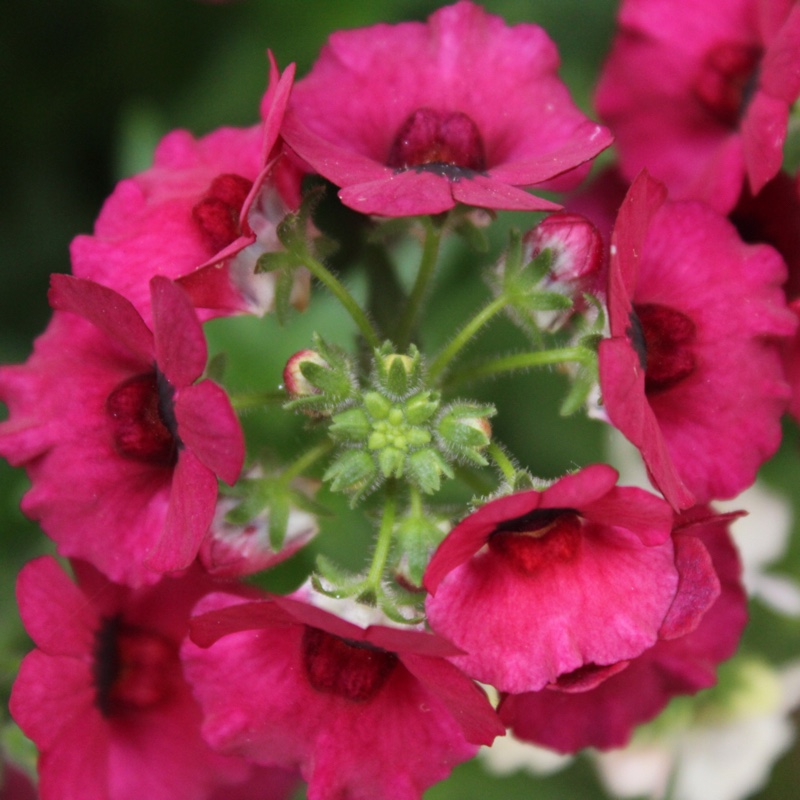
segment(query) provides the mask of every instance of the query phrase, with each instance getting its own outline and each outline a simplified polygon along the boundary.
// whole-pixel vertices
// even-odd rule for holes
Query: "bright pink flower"
[[[677,565],[680,575],[679,588],[655,645],[630,662],[623,670],[586,691],[568,691],[556,686],[504,698],[500,707],[501,717],[517,737],[563,752],[571,752],[590,746],[604,749],[622,746],[627,743],[635,726],[656,716],[674,695],[691,694],[716,684],[716,667],[735,652],[747,618],[746,596],[741,583],[741,568],[736,550],[727,531],[728,518],[715,516],[698,506],[678,518],[673,532]]]
[[[479,207],[536,210],[548,210],[558,207],[517,187],[568,188],[587,173],[589,161],[612,142],[608,131],[587,119],[575,106],[557,73],[559,63],[556,48],[540,27],[526,23],[512,27],[467,1],[437,10],[426,23],[412,22],[334,33],[309,75],[295,85],[283,131],[287,143],[318,172],[341,188],[339,195],[345,204],[363,213],[395,216],[440,213],[460,203]]]
[[[759,465],[776,451],[781,437],[780,418],[789,397],[777,347],[780,337],[789,337],[797,326],[779,286],[785,278],[785,265],[771,246],[743,244],[732,224],[704,204],[695,202],[666,203],[664,186],[643,172],[632,185],[621,208],[612,238],[608,297],[611,337],[601,342],[599,354],[600,381],[605,409],[612,424],[640,449],[652,481],[676,509],[736,495],[752,483]]]
[[[455,765],[473,756],[479,743],[487,744],[505,731],[483,693],[443,657],[454,653],[453,647],[427,632],[373,625],[365,629],[296,599],[278,597],[249,604],[232,595],[214,594],[204,599],[196,611],[205,612],[191,622],[191,637],[182,650],[188,676],[204,712],[203,734],[215,748],[262,764],[298,768],[309,783],[309,800],[336,798],[351,800],[418,800],[428,786],[446,777]]]
[[[466,652],[450,660],[473,678],[509,692],[533,691],[561,681],[593,682],[653,645],[677,590],[678,578],[670,535],[672,512],[663,500],[638,488],[616,487],[617,472],[607,465],[594,465],[559,480],[545,490],[516,493],[490,502],[460,522],[436,550],[423,579],[431,594],[425,603],[430,628]]]
[[[73,584],[52,557],[43,557],[28,564],[20,574],[17,590],[21,617],[37,648],[24,658],[12,692],[10,707],[14,719],[39,748],[40,793],[42,800],[127,800],[134,797],[155,800],[206,800],[220,786],[240,783],[251,776],[251,767],[242,761],[214,753],[200,735],[201,712],[183,676],[179,656],[180,643],[185,634],[191,606],[215,585],[198,568],[177,578],[165,578],[152,588],[132,589],[109,582],[86,563],[73,563],[79,585]],[[273,797],[287,797],[290,789],[284,782],[284,792]],[[274,796],[264,791],[249,798]],[[275,779],[285,781],[283,773]]]
[[[620,29],[600,81],[596,97],[599,113],[613,130],[624,174],[630,180],[644,167],[665,182],[675,199],[702,199],[724,214],[735,206],[746,175],[755,194],[780,170],[789,109],[800,93],[800,6],[787,0],[624,0],[619,13]]]
[[[114,580],[135,585],[157,581],[160,573],[184,568],[192,562],[213,517],[217,495],[217,475],[230,484],[236,481],[243,463],[244,443],[238,420],[223,389],[208,379],[195,383],[206,366],[206,346],[202,329],[186,294],[166,277],[152,278],[153,332],[129,302],[112,290],[83,279],[57,274],[52,278],[51,303],[58,310],[46,333],[37,340],[33,355],[25,365],[0,369],[0,394],[9,407],[9,419],[0,425],[0,452],[14,464],[26,467],[33,486],[23,500],[23,511],[40,522],[63,555],[86,559]]]
[[[262,253],[281,249],[275,228],[285,214],[299,206],[299,173],[279,158],[280,128],[294,77],[293,65],[280,76],[272,58],[270,84],[262,106],[263,123],[246,129],[222,128],[196,141],[187,131],[173,131],[159,143],[151,169],[119,183],[104,205],[91,236],[77,236],[70,247],[74,274],[113,288],[132,302],[149,323],[149,278],[159,274],[175,279],[183,276],[195,306],[227,312],[240,311],[263,313],[273,307],[275,276],[269,273],[255,274],[256,261]],[[308,290],[308,276],[303,272],[295,286],[294,302],[304,306]]]

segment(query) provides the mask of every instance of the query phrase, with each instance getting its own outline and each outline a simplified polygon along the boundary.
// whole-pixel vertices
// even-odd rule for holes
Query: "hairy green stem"
[[[573,362],[583,363],[591,359],[591,353],[584,347],[577,346],[549,350],[526,352],[490,359],[472,366],[453,372],[446,382],[447,388],[485,378],[498,376],[506,373],[538,367]]]
[[[441,240],[441,234],[429,217],[425,217],[426,232],[422,255],[418,272],[398,327],[396,344],[401,351],[407,348],[412,338],[415,326],[423,308],[425,299],[437,264]]]
[[[307,267],[314,277],[326,286],[342,305],[356,324],[370,347],[375,348],[380,346],[380,337],[365,313],[346,288],[323,264],[305,253],[302,257],[302,264]]]
[[[394,530],[396,511],[396,498],[394,488],[391,482],[386,487],[384,508],[377,540],[371,564],[365,582],[366,587],[377,597],[381,595],[380,587],[391,547]]]
[[[433,382],[448,366],[452,361],[483,327],[507,305],[507,299],[503,294],[491,301],[460,329],[454,337],[432,362],[428,371],[429,379]]]
[[[506,480],[512,483],[516,475],[516,470],[511,460],[500,446],[492,441],[488,448],[488,454],[492,459],[501,471]]]

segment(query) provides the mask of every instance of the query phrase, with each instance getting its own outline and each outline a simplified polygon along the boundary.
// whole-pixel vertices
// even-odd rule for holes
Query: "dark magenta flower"
[[[733,497],[752,483],[759,465],[776,451],[781,437],[780,418],[790,397],[780,359],[779,343],[794,333],[797,321],[787,308],[781,285],[786,276],[786,267],[777,252],[767,245],[749,245],[742,242],[732,224],[701,202],[666,202],[664,186],[643,172],[633,183],[620,209],[612,237],[608,297],[611,338],[601,341],[599,353],[600,383],[607,417],[641,452],[652,481],[675,508],[688,508],[696,502]]]
[[[149,323],[149,281],[155,274],[182,280],[196,307],[212,309],[216,314],[237,312],[264,313],[274,306],[275,274],[255,272],[257,258],[265,252],[281,249],[275,230],[282,217],[299,205],[299,173],[280,157],[280,130],[294,75],[293,65],[280,75],[272,57],[270,84],[262,104],[263,123],[246,129],[221,128],[197,140],[184,130],[170,132],[157,147],[152,168],[120,182],[102,208],[92,236],[77,236],[70,245],[74,274],[113,288],[132,302]],[[309,290],[309,275],[300,269],[291,301],[304,308]]]
[[[245,603],[240,596],[212,594],[199,604],[191,624],[191,641],[187,641],[182,652],[188,677],[204,712],[203,734],[216,750],[241,755],[256,763],[298,769],[308,782],[309,799],[346,798],[350,800],[419,800],[426,788],[447,776],[455,765],[474,756],[478,744],[487,744],[505,732],[483,692],[444,658],[456,651],[450,644],[427,632],[376,625],[362,628],[299,599],[280,597]]]
[[[431,593],[425,604],[430,628],[465,652],[450,660],[470,676],[506,692],[534,691],[559,682],[592,684],[653,645],[676,593],[679,578],[670,535],[672,512],[664,500],[637,488],[616,487],[617,472],[607,465],[593,465],[557,481],[545,490],[516,493],[489,502],[460,522],[437,549],[425,573],[424,584]]]
[[[9,419],[0,425],[0,452],[14,464],[26,467],[33,486],[21,503],[26,514],[39,521],[62,555],[86,559],[114,580],[135,585],[155,582],[161,573],[185,568],[192,562],[213,517],[217,495],[217,476],[231,485],[237,480],[244,459],[244,442],[239,422],[223,389],[208,379],[197,382],[205,368],[207,354],[204,333],[186,294],[165,276],[151,280],[153,328],[152,332],[132,305],[116,292],[89,280],[54,274],[49,300],[57,311],[47,331],[38,340],[27,364],[0,369],[0,394],[9,407]]]
[[[676,3],[666,0],[624,0],[619,11],[620,29],[601,76],[596,98],[599,113],[613,131],[624,175],[630,180],[644,167],[665,183],[674,199],[702,199],[724,214],[736,205],[746,177],[753,193],[757,193],[780,169],[790,107],[800,93],[800,8],[790,0],[697,0]]]
[[[501,717],[517,737],[563,752],[574,752],[584,747],[611,748],[626,745],[636,726],[656,716],[674,695],[693,694],[716,683],[716,667],[734,654],[747,619],[747,602],[741,579],[741,567],[736,549],[727,530],[728,517],[718,516],[701,507],[697,507],[677,518],[673,532],[676,566],[680,576],[678,590],[655,644],[630,662],[619,672],[590,688],[549,686],[540,691],[506,696],[499,707]]]
[[[339,32],[332,36],[309,75],[295,85],[282,133],[287,143],[316,171],[341,188],[339,197],[347,205],[363,213],[393,216],[440,213],[460,203],[484,208],[546,210],[558,207],[519,188],[562,189],[576,184],[588,172],[588,162],[612,142],[607,130],[586,118],[573,103],[557,72],[559,61],[555,46],[540,27],[528,23],[510,27],[471,2],[462,2],[437,10],[426,23],[412,22]]]
[[[184,678],[179,658],[180,644],[186,632],[190,610],[201,596],[215,585],[198,567],[177,578],[167,577],[153,587],[134,589],[111,583],[88,564],[74,561],[77,585],[70,580],[52,557],[43,557],[28,564],[19,575],[17,594],[22,620],[38,648],[25,656],[13,688],[10,707],[14,719],[38,747],[41,800],[125,800],[136,797],[154,800],[212,800],[223,787],[242,800],[276,800],[290,796],[297,780],[281,771],[262,777],[260,792],[236,793],[255,771],[247,762],[214,753],[200,736],[201,712]]]

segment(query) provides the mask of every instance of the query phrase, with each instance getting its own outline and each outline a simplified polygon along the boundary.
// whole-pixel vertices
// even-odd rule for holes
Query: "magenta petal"
[[[21,664],[12,691],[9,707],[13,718],[28,737],[35,741],[40,750],[46,750],[57,741],[64,729],[76,719],[89,727],[100,715],[94,706],[96,693],[92,683],[91,666],[88,658],[53,657],[37,649],[27,654]]]
[[[753,194],[759,193],[766,183],[774,177],[780,170],[783,158],[783,146],[786,135],[789,113],[786,102],[769,96],[760,91],[753,98],[741,123],[743,153],[751,190]]]
[[[291,64],[280,74],[273,54],[269,50],[270,70],[269,86],[262,100],[260,110],[264,123],[263,162],[269,161],[272,150],[278,140],[292,88],[296,69],[295,64]],[[243,216],[249,206],[247,200],[243,209]]]
[[[295,114],[289,110],[286,115],[281,133],[287,143],[302,158],[312,164],[317,172],[337,185],[348,185],[369,182],[392,175],[391,169],[365,156],[341,148],[326,142],[312,132],[298,120]]]
[[[501,522],[528,514],[538,508],[541,503],[542,493],[532,491],[511,495],[498,501],[486,504],[456,526],[438,547],[427,567],[423,579],[424,585],[431,594],[435,594],[442,580],[453,570],[473,556],[486,542],[488,536]]]
[[[253,630],[272,625],[294,625],[295,621],[292,616],[271,599],[251,602],[240,602],[234,605],[229,605],[192,617],[190,621],[190,639],[200,647],[207,648],[223,637],[235,633]],[[223,600],[228,596],[213,594],[206,599],[204,606],[212,604],[218,597]]]
[[[99,328],[113,340],[118,341],[148,363],[152,361],[154,356],[154,348],[153,335],[131,303],[115,291],[92,281],[67,275],[55,274],[51,276],[51,286],[48,297],[51,305],[55,310],[68,311],[80,315]]]
[[[39,793],[42,800],[107,800],[109,775],[109,736],[106,728],[98,716],[94,718],[84,716],[73,720],[68,729],[64,730],[61,739],[56,745],[41,756],[38,767],[40,776]]]
[[[150,283],[155,341],[156,358],[159,369],[174,388],[188,386],[202,374],[207,359],[207,347],[202,328],[187,294],[172,281],[164,276],[155,276]]]
[[[243,465],[245,450],[244,438],[239,421],[224,390],[212,381],[203,379],[199,384],[181,389],[175,396],[175,413],[178,424],[178,434],[181,440],[207,468],[231,486],[238,478]]]
[[[459,202],[476,207],[497,209],[531,211],[553,211],[561,209],[561,205],[536,196],[516,187],[495,179],[493,175],[487,177],[477,174],[453,182],[451,186],[452,196]]]
[[[762,61],[760,87],[765,92],[788,103],[794,102],[800,92],[800,6],[794,5],[774,39],[770,43]],[[778,3],[765,3],[761,5],[779,7]]]
[[[720,594],[721,589],[710,554],[699,538],[689,535],[675,535],[675,561],[679,576],[678,586],[675,597],[659,632],[659,638],[666,640],[684,636],[695,629],[708,609],[715,603]]]
[[[446,178],[427,171],[418,171],[411,169],[399,172],[387,171],[387,175],[367,183],[352,184],[340,190],[339,196],[344,204],[362,213],[389,216],[401,216],[442,213],[454,207],[456,203],[451,190],[452,183]]]
[[[612,236],[611,253],[611,264],[608,293],[610,306],[609,310],[612,336],[623,335],[629,324],[630,301],[633,295],[638,279],[639,264],[646,235],[652,219],[656,212],[663,204],[666,198],[666,187],[652,178],[644,169],[636,178],[627,193],[619,212]]]
[[[38,647],[50,655],[69,655],[79,657],[94,647],[94,631],[99,623],[97,614],[84,595],[67,576],[55,560],[49,556],[43,556],[25,565],[19,575],[17,583],[17,598],[21,617],[27,631]]]
[[[671,541],[649,548],[631,531],[589,524],[581,531],[578,549],[564,560],[557,543],[542,558],[540,566],[533,572],[522,572],[511,562],[489,549],[449,573],[434,596],[427,597],[426,608],[431,629],[463,649],[466,654],[449,659],[474,679],[496,686],[499,690],[517,693],[537,690],[586,665],[608,665],[635,657],[655,643],[660,625],[676,591],[677,579]],[[544,539],[542,548],[551,547]]]
[[[190,450],[183,448],[180,453],[173,474],[169,505],[162,535],[155,547],[145,558],[146,565],[157,572],[171,572],[187,568],[196,556],[202,540],[212,521],[217,497],[217,481],[213,472],[200,462]]]
[[[695,504],[694,496],[684,485],[668,452],[664,438],[654,414],[644,394],[644,376],[638,356],[626,338],[614,338],[601,341],[599,352],[599,370],[604,404],[610,420],[641,452],[652,480],[670,504],[676,509],[687,508]]]
[[[224,259],[228,255],[223,255],[223,260],[214,259],[214,263],[202,266],[179,279],[177,283],[187,292],[193,305],[198,308],[225,310],[239,312],[247,310],[248,306],[241,294],[235,291],[231,282],[230,265]],[[233,243],[228,249],[234,248],[242,239]]]
[[[490,171],[491,176],[497,180],[519,186],[530,186],[548,181],[592,159],[613,142],[613,137],[608,129],[587,119],[576,128],[567,144],[555,151],[544,154],[536,158],[514,160],[494,166]]]
[[[417,654],[403,653],[400,657],[403,664],[409,672],[445,705],[461,728],[467,741],[476,744],[490,745],[496,736],[503,736],[506,728],[500,721],[483,691],[450,663],[438,658],[432,658]]]

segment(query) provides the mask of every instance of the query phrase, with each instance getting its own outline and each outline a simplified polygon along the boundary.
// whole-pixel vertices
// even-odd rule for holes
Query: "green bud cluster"
[[[490,442],[491,430],[486,419],[494,414],[494,407],[467,403],[442,404],[440,393],[426,386],[424,365],[418,350],[412,346],[406,354],[396,354],[388,343],[375,351],[368,386],[362,389],[355,380],[353,366],[348,358],[317,338],[313,355],[305,355],[297,366],[307,390],[301,396],[297,392],[287,406],[330,419],[328,432],[339,448],[323,478],[335,490],[351,494],[353,504],[389,480],[401,481],[427,495],[439,491],[443,478],[453,478],[455,463],[486,465],[482,452]]]

